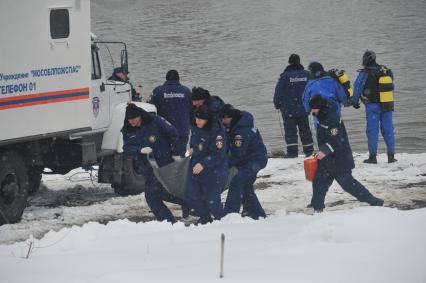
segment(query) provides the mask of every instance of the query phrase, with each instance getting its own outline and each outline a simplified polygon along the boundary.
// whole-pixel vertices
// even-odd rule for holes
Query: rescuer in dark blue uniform
[[[392,93],[394,87],[393,80],[393,72],[384,66],[376,64],[376,56],[374,52],[367,50],[363,56],[362,63],[364,67],[360,72],[354,84],[354,94],[352,99],[352,103],[355,108],[359,108],[359,98],[365,104],[365,108],[367,124],[366,131],[368,140],[369,158],[363,162],[376,164],[377,160],[378,134],[380,129],[387,147],[388,161],[390,163],[398,161],[394,158],[395,148],[395,143],[393,121],[392,115],[394,108],[393,94]],[[379,83],[380,76],[388,76],[389,81],[387,86]]]
[[[130,81],[130,79],[128,76],[129,72],[125,69],[121,67],[117,67],[113,69],[113,74],[107,79],[126,83],[130,84],[131,89],[132,101],[141,101],[141,94],[142,86],[138,85],[135,89]]]
[[[285,140],[287,147],[287,153],[284,157],[291,158],[296,158],[298,155],[298,145],[297,128],[299,129],[299,133],[305,155],[308,156],[312,155],[313,151],[313,145],[312,134],[309,125],[308,115],[303,107],[302,96],[310,75],[300,63],[300,57],[296,54],[292,54],[288,59],[289,64],[281,75],[276,86],[273,100],[275,108],[280,110],[283,118],[285,136]]]
[[[188,181],[186,193],[186,198],[194,214],[199,217],[199,223],[204,224],[212,221],[212,217],[217,220],[222,218],[225,214],[220,196],[227,179],[228,171],[228,161],[226,153],[227,149],[225,129],[214,117],[212,112],[206,106],[201,106],[195,110],[194,114],[195,118],[195,125],[191,130],[190,146],[192,152],[190,164],[190,169],[191,173]]]
[[[192,90],[192,98],[193,112],[198,108],[202,106],[204,106],[208,108],[212,113],[214,117],[214,119],[218,120],[219,118],[220,111],[222,108],[224,104],[223,100],[220,97],[216,96],[212,96],[209,92],[209,91],[200,87],[194,87]]]
[[[261,217],[267,217],[254,191],[253,185],[257,179],[257,174],[261,169],[265,168],[268,160],[266,147],[258,130],[254,125],[253,117],[249,112],[237,110],[229,104],[225,104],[221,112],[222,122],[227,128],[227,133],[229,144],[229,167],[235,166],[238,170],[237,174],[232,178],[225,205],[225,213],[239,213],[242,204],[244,204],[244,213],[254,219]]]
[[[145,155],[151,152],[159,166],[161,167],[170,163],[181,155],[182,148],[180,145],[177,131],[171,124],[161,117],[150,114],[132,103],[127,106],[124,124],[122,131],[124,144],[123,149],[124,154],[130,155],[134,157],[134,162],[137,172],[145,176],[145,197],[148,205],[157,219],[160,221],[166,220],[173,223],[177,222],[171,212],[163,202],[166,201],[186,206],[186,202],[168,193],[161,185],[154,175],[151,167]]]
[[[360,201],[368,203],[374,206],[383,206],[383,200],[375,197],[360,183],[352,177],[352,170],[355,166],[348,138],[344,124],[341,120],[336,111],[336,107],[335,103],[327,100],[319,95],[314,95],[308,103],[312,113],[318,118],[317,138],[319,151],[316,155],[318,159],[318,168],[313,181],[313,195],[311,204],[315,211],[321,211],[325,208],[324,203],[326,194],[333,181],[336,180],[343,189]]]
[[[156,106],[157,110],[157,114],[161,116],[171,123],[178,131],[180,141],[183,148],[186,149],[189,138],[189,133],[191,122],[191,114],[192,108],[191,93],[190,89],[180,83],[179,78],[179,73],[175,70],[169,70],[166,75],[166,82],[162,85],[155,88],[152,96],[150,102]]]
[[[320,95],[330,101],[334,102],[336,106],[336,111],[339,117],[341,117],[341,110],[342,106],[346,104],[347,100],[347,96],[345,91],[342,85],[334,78],[327,74],[324,70],[323,66],[318,62],[311,62],[308,68],[312,76],[308,82],[305,88],[303,96],[303,103],[305,110],[309,113],[310,111],[309,102],[313,95]],[[314,116],[315,129],[317,125],[317,120]]]

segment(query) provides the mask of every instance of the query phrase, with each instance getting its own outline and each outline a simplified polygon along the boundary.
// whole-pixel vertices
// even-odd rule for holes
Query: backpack
[[[334,69],[328,70],[325,74],[333,78],[339,82],[339,83],[343,88],[345,92],[347,97],[347,101],[345,105],[346,106],[350,106],[353,94],[353,90],[352,90],[350,81],[348,76],[344,70]]]
[[[379,93],[379,100],[381,105],[382,111],[386,112],[387,111],[394,111],[394,101],[393,92],[394,88],[393,81],[392,72],[390,69],[383,65],[381,65],[379,71],[378,83]]]
[[[370,91],[370,94],[366,102],[373,102],[380,103],[383,112],[394,111],[394,100],[393,93],[394,87],[393,83],[392,70],[381,64],[378,69],[364,69],[361,71],[366,71],[368,74],[368,78],[366,84]]]

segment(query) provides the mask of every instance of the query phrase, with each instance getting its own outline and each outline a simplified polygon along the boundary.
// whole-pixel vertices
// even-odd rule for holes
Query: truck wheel
[[[28,188],[28,180],[27,169],[21,157],[16,152],[5,152],[0,157],[0,225],[10,223],[15,223],[19,221],[27,204]]]
[[[119,184],[115,184],[111,186],[113,187],[115,193],[118,195],[123,196],[133,195],[137,195],[143,192],[143,191],[136,187],[135,189],[134,187],[127,185]]]
[[[29,195],[31,195],[35,194],[38,190],[39,189],[42,177],[43,168],[37,167],[32,167],[28,169],[28,175],[29,191]]]
[[[132,195],[137,195],[144,192],[145,184],[145,178],[143,175],[139,174],[135,171],[133,162],[133,158],[128,156],[123,156],[122,172],[121,179],[121,183],[117,184],[111,184],[116,194],[123,196]]]

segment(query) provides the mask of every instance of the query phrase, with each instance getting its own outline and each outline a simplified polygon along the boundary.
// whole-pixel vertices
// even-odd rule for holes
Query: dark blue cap
[[[127,74],[130,72],[126,71],[123,67],[116,67],[113,72],[114,74],[121,73]]]
[[[309,103],[309,107],[312,109],[323,109],[326,105],[327,107],[327,100],[319,94],[314,94],[310,100]]]

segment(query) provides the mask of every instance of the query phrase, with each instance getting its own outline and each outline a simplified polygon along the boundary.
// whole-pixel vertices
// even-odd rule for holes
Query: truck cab
[[[102,44],[122,44],[120,64],[122,68],[128,68],[126,45],[122,42],[100,41],[90,32],[90,0],[1,0],[0,5],[0,25],[8,28],[0,29],[0,37],[4,39],[0,43],[0,225],[19,221],[26,206],[28,194],[37,191],[44,168],[49,168],[51,173],[64,174],[75,168],[84,167],[99,166],[99,182],[110,183],[119,194],[143,192],[143,177],[134,173],[132,161],[122,156],[122,137],[120,130],[123,124],[126,105],[131,99],[131,87],[129,83],[108,80],[110,74],[106,74],[99,49]],[[156,112],[155,107],[151,104],[136,102],[138,106],[150,112]]]

